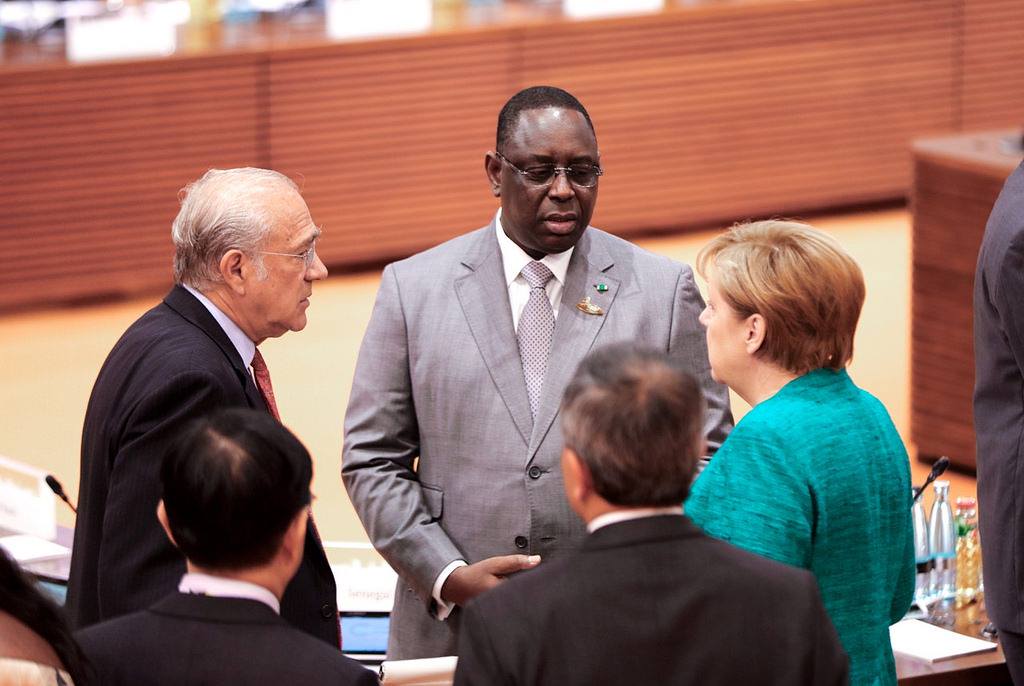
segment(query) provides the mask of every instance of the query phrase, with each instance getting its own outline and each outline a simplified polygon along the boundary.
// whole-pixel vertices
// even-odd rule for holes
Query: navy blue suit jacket
[[[707,536],[685,517],[668,514],[608,525],[587,536],[579,552],[517,575],[470,602],[463,614],[455,686],[612,686],[620,684],[724,685],[755,684],[838,686],[848,683],[848,661],[822,602],[812,573],[763,558]]]
[[[95,683],[107,686],[148,686],[300,684],[312,686],[372,686],[379,683],[374,673],[333,649],[289,626],[267,606],[253,600],[173,593],[146,610],[121,617],[80,631],[76,636],[95,672]]]
[[[78,509],[67,601],[69,618],[77,629],[147,607],[175,590],[185,567],[184,559],[167,538],[154,513],[160,496],[159,469],[165,447],[188,421],[222,407],[267,408],[246,367],[226,334],[205,307],[184,288],[174,287],[162,302],[132,324],[116,344],[99,372],[87,409],[83,431]],[[295,626],[337,647],[338,637],[335,582],[322,547],[310,526],[307,530],[304,559],[282,600],[282,616]]]

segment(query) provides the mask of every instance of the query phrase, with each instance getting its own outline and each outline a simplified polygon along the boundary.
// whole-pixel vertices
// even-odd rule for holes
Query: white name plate
[[[362,612],[391,612],[398,575],[386,563],[365,564],[357,559],[347,564],[331,564],[336,581],[338,606],[340,610]]]
[[[326,29],[329,36],[338,39],[414,34],[425,32],[431,28],[433,19],[433,0],[326,0]]]
[[[151,16],[137,12],[129,12],[115,17],[68,19],[66,30],[66,55],[71,62],[84,62],[142,57],[168,56],[176,49],[176,27],[174,19],[164,16]]]
[[[10,458],[0,455],[0,529],[21,534],[26,534],[52,541],[56,538],[56,498],[45,482],[46,472],[34,467],[20,463]]]
[[[610,16],[638,14],[660,11],[664,5],[664,0],[564,0],[563,10],[566,16],[577,18],[594,18]]]

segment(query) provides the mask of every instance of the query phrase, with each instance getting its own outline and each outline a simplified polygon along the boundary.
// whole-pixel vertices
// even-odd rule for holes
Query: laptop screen
[[[385,612],[352,612],[342,611],[341,616],[341,624],[343,640],[343,649],[345,653],[354,655],[365,654],[373,654],[382,655],[386,653],[388,641],[389,613]]]

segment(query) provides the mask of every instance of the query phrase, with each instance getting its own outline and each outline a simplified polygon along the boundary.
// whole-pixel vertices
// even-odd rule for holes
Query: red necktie
[[[280,416],[276,403],[269,370],[263,357],[257,348],[251,365],[256,384],[271,414],[280,422]],[[318,543],[322,546],[322,542],[314,520],[311,506],[308,510],[311,530]],[[341,650],[342,643],[339,623],[338,630],[338,646]]]
[[[270,413],[280,422],[280,416],[276,404],[270,374],[263,356],[257,348],[251,364],[255,381],[258,389],[264,399]]]

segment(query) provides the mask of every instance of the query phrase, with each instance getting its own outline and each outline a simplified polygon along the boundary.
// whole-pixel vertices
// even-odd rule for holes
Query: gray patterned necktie
[[[520,353],[532,415],[535,419],[540,400],[555,323],[550,301],[545,289],[546,283],[554,276],[549,268],[539,261],[532,261],[525,266],[520,273],[531,288],[529,298],[520,317],[517,334]]]

